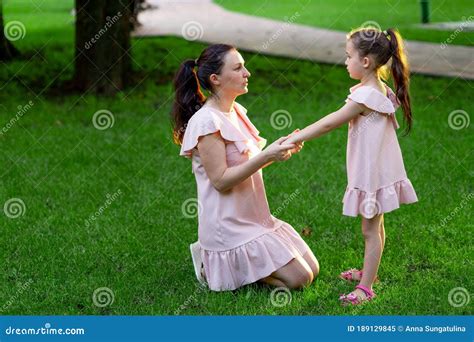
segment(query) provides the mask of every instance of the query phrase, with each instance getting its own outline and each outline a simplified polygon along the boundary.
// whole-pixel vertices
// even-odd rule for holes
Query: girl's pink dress
[[[371,218],[377,214],[389,212],[399,208],[401,203],[412,203],[418,200],[412,184],[408,178],[405,170],[401,152],[396,133],[399,126],[396,120],[395,111],[399,105],[395,95],[391,89],[385,85],[387,92],[387,96],[372,87],[358,85],[350,89],[350,94],[346,102],[350,100],[363,105],[372,110],[370,114],[359,116],[350,121],[349,126],[347,152],[347,165],[348,185],[343,200],[343,215],[354,216],[360,215],[367,218]]]
[[[204,106],[194,114],[188,123],[183,140],[180,155],[192,158],[192,167],[197,183],[198,202],[200,206],[198,236],[202,248],[201,253],[209,288],[216,291],[232,290],[266,277],[289,262],[295,257],[303,255],[310,250],[297,232],[287,223],[272,216],[269,209],[262,176],[262,170],[260,170],[230,190],[222,193],[216,190],[210,181],[202,164],[197,148],[198,138],[218,131],[226,144],[226,161],[229,168],[245,162],[260,152],[267,141],[259,136],[259,132],[247,117],[245,108],[236,103],[233,113],[226,113]]]

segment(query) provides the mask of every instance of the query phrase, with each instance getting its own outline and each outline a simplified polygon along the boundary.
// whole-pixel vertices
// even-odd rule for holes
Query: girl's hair
[[[391,60],[390,72],[393,78],[394,82],[396,96],[403,110],[404,116],[404,120],[406,124],[406,133],[410,132],[412,125],[412,118],[411,105],[409,91],[409,68],[402,38],[397,30],[390,28],[383,32],[376,28],[360,28],[353,31],[346,37],[352,41],[354,47],[358,50],[360,57],[365,57],[372,54],[376,65],[376,70],[384,72],[383,68]]]
[[[173,130],[173,139],[176,144],[181,144],[187,124],[194,113],[199,110],[206,101],[206,97],[202,90],[206,90],[212,93],[212,86],[210,80],[211,75],[220,73],[224,64],[224,58],[227,53],[236,48],[226,44],[215,44],[205,48],[197,60],[189,59],[184,61],[176,74],[174,79],[175,97],[171,115]]]

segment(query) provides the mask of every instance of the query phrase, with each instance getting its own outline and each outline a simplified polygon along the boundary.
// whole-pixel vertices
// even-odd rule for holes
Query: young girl
[[[395,210],[403,203],[412,203],[418,200],[412,185],[406,174],[396,133],[398,125],[395,115],[396,108],[401,104],[408,133],[411,129],[412,119],[409,91],[409,71],[401,37],[393,28],[383,32],[373,28],[364,28],[353,31],[348,35],[346,45],[347,58],[345,63],[350,77],[361,82],[352,88],[345,105],[335,112],[308,126],[284,141],[289,144],[303,142],[320,136],[349,121],[347,156],[348,185],[343,200],[343,214],[349,216],[362,216],[362,231],[365,241],[365,250],[363,270],[351,269],[340,274],[341,278],[350,281],[360,281],[354,291],[346,295],[341,295],[340,300],[345,305],[350,303],[356,305],[372,299],[375,295],[372,286],[376,278],[385,241],[383,213]],[[395,93],[382,81],[383,73],[389,70],[394,80]],[[391,59],[391,66],[388,70],[387,64]]]

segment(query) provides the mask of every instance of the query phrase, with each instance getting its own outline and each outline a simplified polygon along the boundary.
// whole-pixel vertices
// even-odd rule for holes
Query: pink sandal
[[[358,281],[360,281],[362,277],[363,273],[363,271],[352,268],[353,269],[350,269],[341,273],[340,272],[339,278],[349,282]],[[374,282],[378,282],[379,280],[377,275],[374,281]],[[354,276],[357,275],[360,277],[357,279],[355,279]]]
[[[362,279],[362,273],[364,273],[360,270],[358,270],[353,268],[351,269],[350,269],[341,273],[340,272],[339,278],[343,279],[344,280],[352,282],[353,281],[360,281],[361,277]],[[354,279],[354,275],[357,275],[355,274],[359,275],[359,279]]]
[[[364,292],[366,296],[365,298],[361,298],[361,297],[351,293],[347,295],[344,294],[339,297],[339,299],[344,306],[350,304],[355,305],[359,305],[367,301],[371,300],[376,296],[374,292],[366,287],[362,285],[358,284],[355,288],[360,290]]]

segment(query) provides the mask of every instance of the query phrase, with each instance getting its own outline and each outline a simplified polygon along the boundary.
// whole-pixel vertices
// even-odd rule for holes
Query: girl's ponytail
[[[389,38],[391,55],[392,59],[391,66],[391,71],[394,81],[395,90],[397,98],[399,101],[403,110],[405,123],[406,123],[406,135],[410,132],[412,125],[412,118],[411,105],[409,91],[409,77],[410,73],[408,65],[407,58],[404,47],[403,41],[399,33],[394,28],[386,30]]]
[[[174,78],[175,97],[172,111],[173,131],[173,139],[176,144],[181,144],[187,123],[191,117],[204,103],[205,97],[201,91],[195,70],[196,64],[195,60],[189,59],[181,64],[179,69]]]

